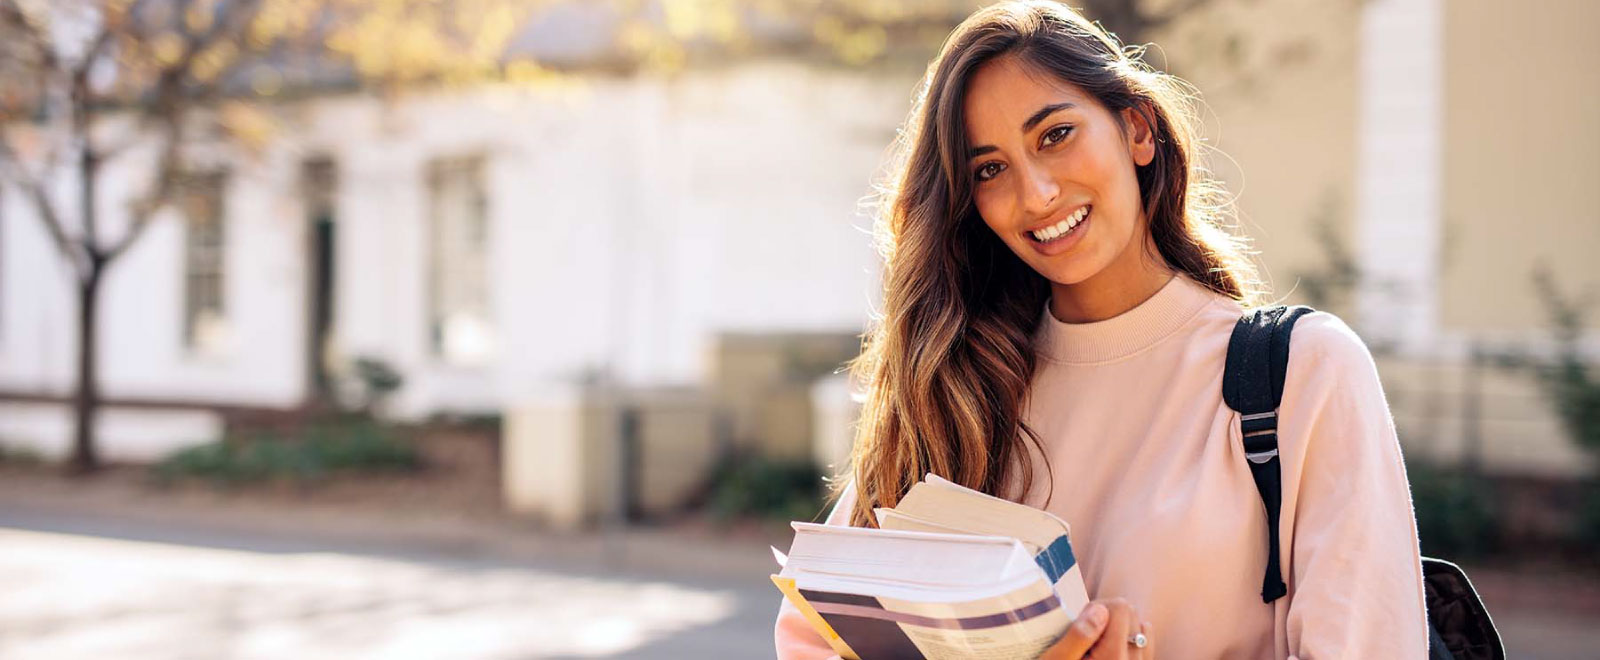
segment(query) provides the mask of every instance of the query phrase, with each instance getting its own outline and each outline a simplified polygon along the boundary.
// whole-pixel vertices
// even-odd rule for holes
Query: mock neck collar
[[[1180,271],[1152,296],[1120,315],[1105,320],[1083,323],[1067,323],[1056,319],[1050,310],[1050,300],[1046,297],[1035,339],[1036,347],[1046,357],[1064,363],[1089,363],[1110,361],[1129,356],[1150,347],[1175,332],[1198,314],[1217,294]]]

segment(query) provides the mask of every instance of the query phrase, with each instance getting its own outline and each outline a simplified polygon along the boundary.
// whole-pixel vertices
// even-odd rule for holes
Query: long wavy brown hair
[[[884,262],[884,304],[850,369],[867,391],[848,470],[858,495],[850,515],[851,525],[874,526],[873,507],[892,506],[929,471],[982,492],[1015,499],[1030,491],[1034,473],[1026,442],[1042,449],[1039,436],[1022,420],[1036,361],[1031,340],[1051,290],[1049,282],[1019,259],[983,222],[973,203],[963,103],[969,79],[981,65],[1005,54],[1079,87],[1120,118],[1123,108],[1141,113],[1157,134],[1155,159],[1137,170],[1138,185],[1153,241],[1165,263],[1219,293],[1245,302],[1258,294],[1258,279],[1241,241],[1223,228],[1232,224],[1231,204],[1197,156],[1195,93],[1185,83],[1142,62],[1143,48],[1123,48],[1112,35],[1067,7],[1048,1],[1005,2],[977,11],[955,29],[931,64],[900,138],[879,201],[875,235]],[[836,495],[850,479],[836,479]]]

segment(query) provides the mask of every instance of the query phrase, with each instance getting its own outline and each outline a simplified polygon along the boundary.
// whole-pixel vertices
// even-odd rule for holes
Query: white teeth
[[[1089,210],[1087,206],[1079,209],[1071,216],[1054,225],[1032,232],[1033,236],[1041,242],[1049,242],[1070,231],[1085,218]]]

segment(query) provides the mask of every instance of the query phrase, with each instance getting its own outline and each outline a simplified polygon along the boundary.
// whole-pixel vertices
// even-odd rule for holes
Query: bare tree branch
[[[18,30],[28,42],[32,44],[46,66],[51,69],[55,68],[58,61],[57,56],[49,41],[28,18],[19,5],[13,0],[0,0],[0,21]]]
[[[182,117],[172,114],[166,123],[161,141],[162,148],[150,190],[144,195],[131,202],[128,206],[130,217],[127,233],[105,252],[105,258],[109,261],[117,258],[139,239],[157,213],[170,202],[176,181],[181,171],[181,145],[183,141]]]
[[[86,79],[94,65],[104,53],[107,48],[113,43],[115,35],[115,27],[111,25],[102,25],[100,29],[86,50],[84,56],[73,72],[74,77],[82,77]]]
[[[80,279],[85,276],[84,256],[77,243],[68,235],[54,203],[43,183],[29,172],[4,135],[0,132],[0,164],[9,165],[14,172],[14,177],[26,195],[33,203],[53,242],[61,253],[69,262]]]
[[[177,181],[183,170],[181,146],[185,141],[184,123],[188,109],[195,104],[214,97],[220,85],[213,85],[197,90],[185,86],[198,55],[226,36],[239,33],[259,9],[259,0],[243,0],[227,4],[222,16],[217,17],[204,32],[186,35],[184,52],[173,64],[162,71],[147,117],[160,126],[161,151],[149,190],[128,204],[129,220],[127,232],[103,253],[107,262],[116,259],[137,241],[160,210],[170,202]]]
[[[70,76],[71,133],[77,136],[78,161],[81,193],[80,218],[83,234],[83,240],[92,255],[98,244],[98,214],[94,208],[96,201],[95,196],[98,180],[99,159],[95,151],[93,136],[93,102],[89,88],[86,68],[76,68]]]

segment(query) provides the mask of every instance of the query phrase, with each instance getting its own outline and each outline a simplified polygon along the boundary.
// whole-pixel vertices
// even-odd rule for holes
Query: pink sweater
[[[1036,338],[1040,358],[1025,419],[1042,436],[1052,475],[1036,460],[1035,488],[1022,500],[1067,520],[1091,598],[1125,597],[1151,622],[1161,658],[1425,658],[1427,642],[1420,559],[1408,484],[1396,435],[1373,361],[1361,340],[1338,317],[1319,312],[1300,318],[1293,333],[1279,428],[1283,499],[1279,546],[1288,595],[1268,605],[1261,600],[1267,528],[1264,510],[1243,455],[1237,416],[1221,399],[1221,381],[1228,338],[1242,308],[1181,274],[1136,308],[1106,321],[1081,324],[1060,323],[1045,308]],[[779,660],[837,657],[792,607],[783,602],[775,625]],[[827,522],[845,525],[850,502],[842,500]]]

